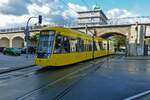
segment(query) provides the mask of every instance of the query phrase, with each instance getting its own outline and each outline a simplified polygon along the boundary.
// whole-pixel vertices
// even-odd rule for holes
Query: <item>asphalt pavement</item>
[[[26,56],[26,54],[22,54],[21,56],[17,56],[3,55],[1,52],[0,54],[0,73],[9,72],[9,71],[18,69],[23,68],[29,67],[34,65],[34,56],[36,55],[30,54],[28,55],[28,59]]]
[[[150,90],[150,60],[148,59],[141,60],[141,58],[137,60],[138,59],[129,59],[125,57],[121,56],[112,56],[110,57],[102,58],[91,61],[84,62],[73,65],[67,66],[68,67],[55,68],[39,69],[35,69],[31,68],[27,70],[17,71],[12,74],[8,75],[7,78],[0,76],[0,100],[122,100],[126,98],[131,97],[140,93]]]
[[[140,60],[138,59],[137,61],[137,56],[135,60],[133,57],[129,59],[124,57],[122,58],[118,57],[120,58],[111,59],[100,67],[99,69],[95,71],[96,72],[85,77],[83,81],[82,79],[79,84],[78,84],[69,92],[60,99],[63,100],[122,100],[144,92],[150,90],[150,61],[148,58],[146,61],[144,57],[140,57]],[[150,98],[149,99],[145,99],[145,100],[149,100]],[[145,60],[141,60],[142,58]]]

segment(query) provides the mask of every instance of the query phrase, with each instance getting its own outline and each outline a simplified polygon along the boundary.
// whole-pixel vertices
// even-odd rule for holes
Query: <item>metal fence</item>
[[[120,18],[108,19],[107,24],[110,25],[118,25],[131,24],[135,24],[137,22],[141,24],[148,23],[150,23],[150,16],[141,16],[137,17],[130,17]]]
[[[15,28],[12,28],[0,29],[0,33],[4,33],[15,32],[24,32],[25,27],[19,27]],[[29,29],[30,31],[42,29],[40,28],[44,27],[46,26],[29,26]]]

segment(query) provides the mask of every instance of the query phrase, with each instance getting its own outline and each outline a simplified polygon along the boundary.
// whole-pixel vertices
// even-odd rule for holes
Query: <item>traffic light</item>
[[[37,23],[41,24],[42,22],[42,17],[43,16],[39,15],[39,22]]]

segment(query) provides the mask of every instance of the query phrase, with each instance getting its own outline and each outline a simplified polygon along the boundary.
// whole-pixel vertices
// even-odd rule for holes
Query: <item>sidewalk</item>
[[[26,54],[22,54],[21,56],[15,56],[3,55],[1,52],[0,54],[0,73],[3,73],[18,69],[20,69],[28,67],[34,66],[34,56],[36,55],[32,55],[30,54],[29,53],[28,58],[26,58]]]
[[[150,60],[150,56],[133,56],[131,57],[124,57],[128,60]]]

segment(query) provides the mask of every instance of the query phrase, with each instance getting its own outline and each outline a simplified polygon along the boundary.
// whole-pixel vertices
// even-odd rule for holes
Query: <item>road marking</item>
[[[140,97],[145,95],[150,94],[150,90],[143,92],[138,94],[124,99],[125,100],[131,100],[136,99]]]

